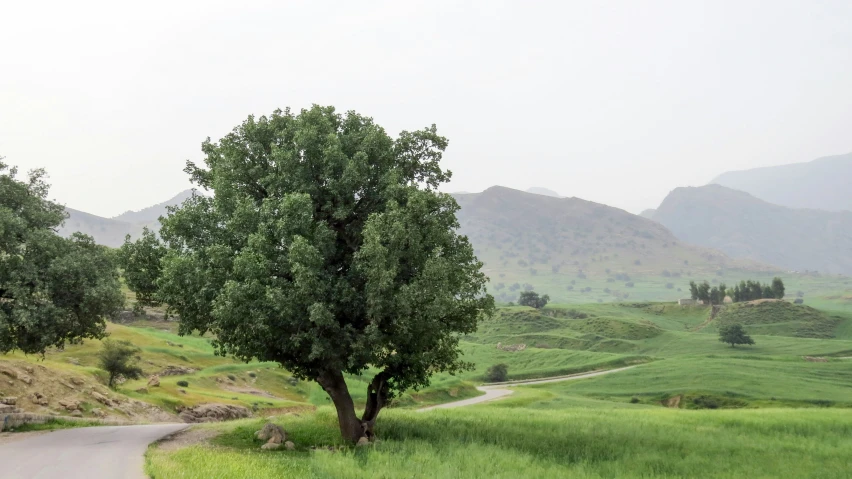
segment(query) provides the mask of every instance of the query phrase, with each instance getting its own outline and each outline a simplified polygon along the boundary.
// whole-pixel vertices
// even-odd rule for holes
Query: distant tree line
[[[785,295],[785,287],[781,278],[775,277],[771,284],[761,284],[760,282],[748,280],[739,282],[731,292],[732,300],[736,302],[748,301],[760,299],[782,299]]]
[[[705,304],[713,305],[723,303],[726,296],[730,296],[733,303],[763,299],[783,299],[785,292],[785,287],[781,278],[775,277],[770,284],[762,284],[758,281],[744,280],[730,289],[723,283],[713,287],[706,281],[699,283],[691,280],[689,284],[691,296],[693,300],[701,301]]]

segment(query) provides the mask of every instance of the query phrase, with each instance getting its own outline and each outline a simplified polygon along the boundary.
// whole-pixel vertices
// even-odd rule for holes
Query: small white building
[[[698,302],[697,301],[690,298],[685,298],[687,299],[679,299],[678,301],[678,305],[683,306],[689,306],[698,304]]]

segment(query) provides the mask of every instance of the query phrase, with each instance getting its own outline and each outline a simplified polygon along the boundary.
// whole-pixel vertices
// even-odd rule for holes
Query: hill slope
[[[660,223],[618,209],[576,198],[555,198],[523,192],[502,187],[493,187],[481,193],[454,195],[462,208],[458,214],[462,233],[467,234],[476,249],[477,255],[485,264],[485,270],[494,283],[529,283],[535,286],[547,286],[551,297],[565,298],[567,286],[574,281],[577,291],[592,279],[614,283],[608,290],[624,289],[634,277],[654,277],[685,283],[687,279],[673,280],[669,278],[687,277],[701,273],[710,274],[725,268],[765,271],[770,268],[751,262],[734,261],[718,251],[692,246],[680,241]],[[498,290],[497,296],[509,294]]]
[[[709,185],[702,187],[678,188],[671,192],[656,211],[654,218],[669,229],[681,240],[721,250],[731,256],[764,262],[799,271],[814,270],[825,273],[852,274],[852,213],[787,208],[765,202],[746,193],[717,185]]]
[[[848,180],[852,175],[852,153],[842,155],[826,157],[809,162],[724,173],[710,182],[749,193],[768,202],[792,208],[808,208],[832,211],[852,211],[852,191],[848,186]]]
[[[180,204],[192,195],[192,190],[185,190],[169,200],[138,211],[128,211],[114,218],[105,218],[66,207],[69,217],[58,231],[61,236],[69,236],[76,231],[92,236],[98,244],[114,247],[119,247],[124,241],[126,235],[133,237],[140,235],[144,227],[158,232],[160,226],[158,218],[166,214],[166,207]]]

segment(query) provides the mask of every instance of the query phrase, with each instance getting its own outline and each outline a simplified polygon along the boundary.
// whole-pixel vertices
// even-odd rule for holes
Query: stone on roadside
[[[149,379],[147,385],[149,387],[159,387],[160,385],[160,380],[158,375],[152,375]]]
[[[82,412],[78,410],[75,410],[70,413],[71,418],[72,417],[83,417],[83,413]]]
[[[70,380],[71,383],[75,385],[80,386],[84,384],[84,381],[81,379],[77,377],[72,377]]]
[[[357,442],[356,446],[359,447],[361,447],[369,445],[370,443],[369,439],[365,436],[362,436]]]

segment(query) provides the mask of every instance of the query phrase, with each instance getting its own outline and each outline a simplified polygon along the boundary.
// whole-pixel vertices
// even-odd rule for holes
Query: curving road
[[[0,477],[6,479],[145,479],[143,454],[151,442],[186,428],[188,424],[159,424],[155,425],[94,427],[67,429],[30,436],[20,440],[0,444]]]
[[[438,405],[419,409],[419,411],[427,411],[442,408],[452,408],[468,406],[495,400],[514,394],[512,390],[506,387],[541,384],[589,378],[626,370],[636,366],[628,366],[621,368],[584,373],[567,376],[563,376],[530,380],[515,381],[485,386],[478,386],[476,389],[486,394],[472,398]]]

